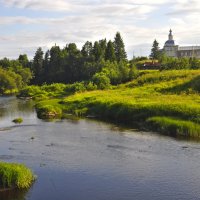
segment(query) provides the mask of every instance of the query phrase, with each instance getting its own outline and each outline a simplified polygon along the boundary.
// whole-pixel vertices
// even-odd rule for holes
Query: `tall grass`
[[[8,163],[0,162],[0,187],[1,189],[10,188],[16,188],[21,189],[30,187],[32,183],[35,179],[35,177],[30,169],[28,169],[25,165],[13,163]]]
[[[196,123],[189,121],[181,120],[177,118],[163,117],[152,117],[147,120],[152,128],[155,130],[165,134],[176,136],[180,136],[195,137],[199,137],[200,135],[200,125]]]

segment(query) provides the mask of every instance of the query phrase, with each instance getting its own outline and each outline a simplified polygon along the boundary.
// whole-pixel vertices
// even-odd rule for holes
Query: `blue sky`
[[[176,44],[183,45],[200,45],[200,25],[199,21],[200,13],[200,1],[196,0],[156,0],[152,1],[146,0],[56,0],[52,1],[48,0],[0,0],[0,57],[16,58],[21,54],[26,53],[31,59],[39,45],[45,51],[56,43],[62,47],[71,42],[75,42],[80,49],[86,41],[93,41],[105,38],[113,40],[116,32],[119,31],[123,37],[128,54],[130,59],[134,55],[136,56],[149,55],[153,40],[157,39],[161,48],[167,39],[169,29],[172,28]]]

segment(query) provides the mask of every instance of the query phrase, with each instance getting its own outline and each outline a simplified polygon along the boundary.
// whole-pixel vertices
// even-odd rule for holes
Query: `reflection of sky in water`
[[[179,141],[171,138],[149,133],[141,133],[120,129],[114,126],[100,122],[88,120],[80,120],[75,123],[71,120],[67,120],[51,122],[45,122],[37,119],[31,107],[26,107],[23,101],[17,101],[13,99],[6,104],[7,108],[12,108],[12,111],[5,111],[4,116],[0,122],[1,126],[5,124],[9,125],[11,120],[19,115],[25,119],[23,123],[6,131],[0,131],[0,160],[4,160],[10,162],[19,162],[26,163],[38,175],[38,179],[30,190],[27,195],[20,196],[18,200],[23,200],[24,196],[29,200],[41,200],[45,199],[52,200],[74,199],[101,200],[113,199],[114,200],[139,200],[156,199],[169,200],[167,199],[179,200],[198,199],[200,195],[199,187],[200,183],[200,148],[198,143]],[[14,200],[9,196],[7,200]]]

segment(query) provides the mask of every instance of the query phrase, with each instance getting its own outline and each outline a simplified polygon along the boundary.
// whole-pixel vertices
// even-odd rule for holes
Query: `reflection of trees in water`
[[[24,100],[18,100],[20,99],[16,100],[17,104],[17,110],[21,111],[25,112],[23,111],[27,112],[31,112],[35,109],[33,108],[34,102],[31,100],[26,100],[28,101]]]
[[[34,102],[31,100],[21,100],[14,97],[0,97],[0,117],[3,117],[7,115],[14,115],[15,113],[17,114],[18,112],[27,113],[32,113],[34,110]]]
[[[8,190],[6,191],[1,191],[0,194],[0,200],[24,200],[26,199],[26,195],[28,191],[29,190]]]
[[[0,117],[3,117],[5,114],[5,109],[0,107]]]

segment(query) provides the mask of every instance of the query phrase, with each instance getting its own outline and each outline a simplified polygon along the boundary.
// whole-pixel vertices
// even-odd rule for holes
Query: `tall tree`
[[[92,51],[92,42],[87,41],[83,46],[81,52],[84,57],[89,57],[91,55]]]
[[[28,67],[29,60],[28,59],[27,55],[26,54],[22,54],[21,56],[20,54],[18,60],[23,67]]]
[[[122,61],[126,61],[127,59],[127,54],[125,50],[125,46],[122,38],[119,32],[117,32],[114,40],[114,47],[116,59],[118,62]]]
[[[37,79],[37,77],[42,75],[43,71],[43,60],[44,62],[43,58],[43,54],[44,54],[41,47],[40,46],[37,50],[33,59],[33,70],[35,78]]]
[[[114,62],[116,59],[115,52],[112,41],[110,40],[107,45],[107,47],[105,53],[105,60],[110,60],[108,61]]]
[[[107,45],[107,40],[105,39],[101,39],[103,40],[99,40],[99,45],[101,49],[101,58],[105,58],[105,53]]]
[[[51,51],[47,50],[44,57],[44,69],[45,75],[48,75],[49,71],[50,57],[50,52]]]
[[[101,48],[98,42],[96,40],[93,47],[93,56],[94,54],[95,61],[99,61],[101,57],[102,52],[101,54]]]
[[[161,53],[159,49],[159,44],[156,39],[155,39],[152,46],[150,57],[153,59],[159,59],[160,57]]]

